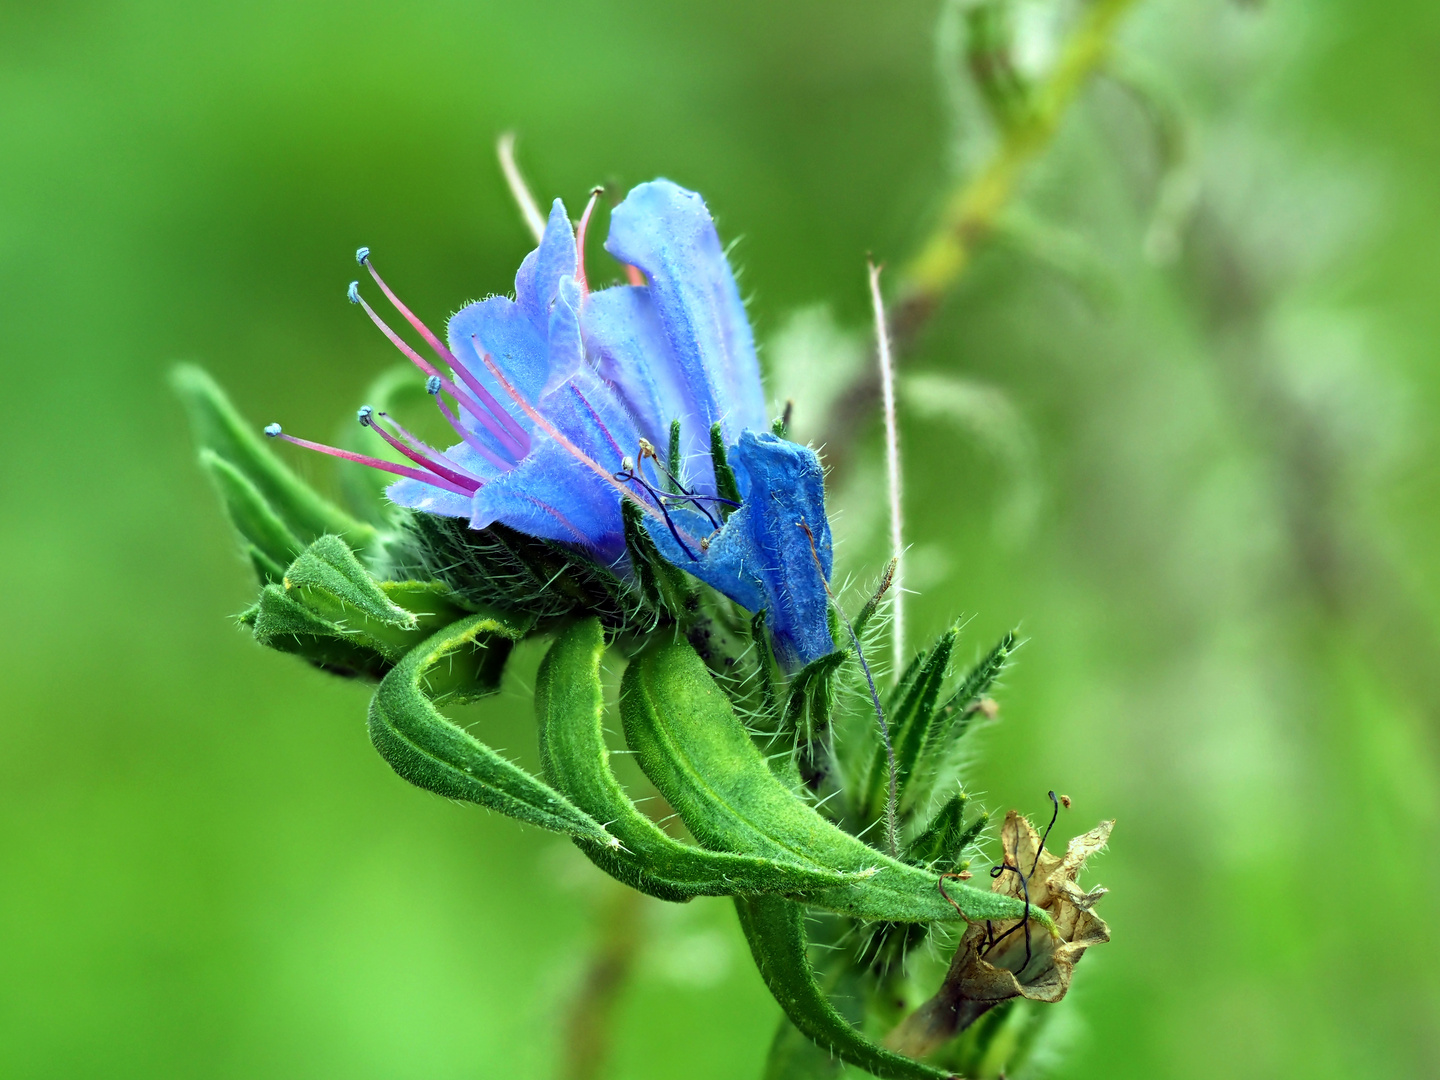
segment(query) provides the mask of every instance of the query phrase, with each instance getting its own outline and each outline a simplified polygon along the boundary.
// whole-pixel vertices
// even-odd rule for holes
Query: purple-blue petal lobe
[[[697,560],[690,559],[661,524],[646,523],[651,537],[666,558],[753,612],[765,608],[776,658],[788,668],[799,667],[835,650],[829,627],[827,581],[833,565],[832,537],[825,512],[823,471],[815,451],[769,434],[746,430],[729,456],[743,500]]]
[[[744,429],[762,430],[767,426],[765,402],[752,334],[735,280],[709,212],[700,196],[666,180],[658,180],[636,186],[612,213],[606,250],[620,261],[638,267],[648,278],[646,289],[668,345],[669,356],[654,356],[649,363],[672,364],[687,400],[687,415],[707,433],[713,423],[720,422],[727,444],[733,443]]]

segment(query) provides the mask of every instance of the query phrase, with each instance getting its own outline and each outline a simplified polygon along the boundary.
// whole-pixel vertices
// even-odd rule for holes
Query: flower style
[[[814,451],[769,433],[753,334],[713,222],[701,197],[664,179],[637,186],[613,212],[606,250],[625,266],[631,283],[590,292],[583,257],[585,233],[596,201],[593,195],[576,232],[557,198],[538,248],[524,259],[515,279],[515,299],[497,295],[471,304],[451,318],[445,344],[391,292],[363,247],[356,258],[407,322],[436,354],[438,364],[426,359],[383,321],[352,283],[349,296],[428,378],[427,388],[461,441],[443,452],[427,445],[382,412],[362,408],[359,419],[414,465],[402,465],[290,437],[272,424],[266,434],[400,475],[387,494],[397,505],[467,520],[477,530],[498,523],[533,536],[573,546],[623,572],[627,570],[622,501],[629,500],[644,513],[647,530],[663,556],[751,611],[765,610],[778,659],[790,668],[832,652],[826,585],[832,557],[820,463]],[[678,456],[661,455],[678,421]],[[724,466],[711,452],[724,447]]]

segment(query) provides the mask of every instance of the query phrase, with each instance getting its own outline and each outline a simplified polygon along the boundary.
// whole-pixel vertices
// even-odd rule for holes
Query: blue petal
[[[679,368],[674,359],[648,287],[618,286],[591,294],[583,307],[582,320],[588,353],[599,374],[617,388],[627,403],[645,437],[662,449],[668,446],[670,423],[682,418],[682,480],[705,491],[714,491],[713,467],[709,452],[709,428],[696,419]]]
[[[720,422],[728,444],[737,440],[742,430],[766,428],[766,409],[753,338],[740,295],[708,210],[700,196],[664,179],[636,186],[612,214],[606,250],[622,262],[636,266],[648,277],[647,291],[669,348],[668,355],[655,352],[649,364],[673,363],[675,383],[683,388],[688,407],[683,413],[708,432],[711,423]]]
[[[558,198],[554,201],[539,247],[526,256],[516,276],[516,300],[539,331],[543,332],[548,321],[550,305],[555,296],[559,281],[564,278],[574,278],[577,270],[577,249],[573,229],[562,201]]]
[[[402,478],[386,488],[386,495],[395,504],[406,508],[424,511],[442,516],[467,518],[471,516],[471,498],[409,478]]]
[[[829,627],[826,582],[832,569],[832,541],[824,504],[823,471],[814,451],[768,434],[745,430],[729,456],[742,494],[742,507],[733,513],[697,562],[688,557],[662,524],[648,523],[647,528],[663,556],[753,612],[765,608],[776,656],[787,669],[801,666],[835,650]],[[801,522],[808,525],[815,546],[802,528]]]
[[[511,405],[510,399],[479,358],[480,351],[488,353],[519,392],[531,403],[567,376],[552,377],[550,334],[552,310],[564,281],[575,282],[576,248],[573,232],[562,202],[556,199],[540,246],[526,256],[516,277],[516,301],[499,295],[472,303],[451,318],[448,328],[449,345],[455,355],[523,425],[528,423]]]
[[[528,534],[585,547],[606,563],[613,563],[624,554],[620,488],[580,460],[569,449],[541,429],[536,431],[533,449],[516,468],[481,487],[474,498],[471,526],[483,529],[495,520]],[[619,470],[623,456],[633,455],[640,435],[611,389],[585,367],[540,403],[541,414],[566,440],[608,475]]]

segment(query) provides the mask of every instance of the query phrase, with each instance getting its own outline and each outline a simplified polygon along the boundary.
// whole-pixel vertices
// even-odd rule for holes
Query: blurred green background
[[[515,128],[532,185],[577,210],[592,183],[667,176],[704,192],[734,250],[760,339],[783,340],[795,312],[823,303],[843,330],[866,333],[865,252],[899,263],[922,239],[952,178],[954,120],[935,67],[938,2],[581,3],[0,1],[0,337],[5,390],[0,647],[0,1075],[7,1077],[545,1077],[554,1071],[563,1012],[592,947],[604,881],[560,839],[407,788],[370,749],[362,727],[367,691],[258,648],[228,622],[253,591],[163,377],[182,358],[208,365],[252,419],[326,436],[393,357],[343,295],[362,242],[414,306],[437,321],[472,297],[507,289],[529,241],[493,163],[494,135]],[[1440,9],[1420,2],[1141,0],[1121,31],[1116,64],[1162,87],[1187,135],[1179,249],[1153,242],[1161,157],[1150,108],[1110,75],[1093,82],[1021,190],[1026,217],[991,239],[905,366],[964,380],[955,410],[920,393],[904,422],[916,637],[965,614],[972,653],[1019,621],[1028,637],[976,779],[992,808],[1042,812],[1051,786],[1074,798],[1071,833],[1117,816],[1114,849],[1093,865],[1115,941],[1086,958],[1067,1003],[1065,1078],[1440,1076],[1440,950],[1432,920],[1440,823],[1440,621],[1439,295]],[[646,943],[615,1020],[612,1077],[756,1077],[777,1017],[724,901],[646,908]],[[851,567],[875,569],[876,431],[851,446],[851,481],[836,497]],[[474,713],[491,743],[533,757],[523,654],[502,699]]]

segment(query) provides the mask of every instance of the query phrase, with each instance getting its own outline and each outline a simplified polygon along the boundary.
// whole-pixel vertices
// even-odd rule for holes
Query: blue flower
[[[612,214],[606,250],[625,266],[632,283],[590,292],[581,256],[594,198],[581,218],[578,238],[559,199],[555,201],[539,247],[525,258],[515,279],[515,297],[494,296],[468,305],[451,319],[444,344],[388,289],[364,248],[356,256],[402,315],[436,352],[438,364],[424,358],[379,318],[352,284],[349,296],[428,377],[427,388],[461,441],[442,452],[425,444],[385,414],[362,409],[360,418],[414,466],[369,458],[270,431],[292,442],[398,473],[387,494],[400,506],[466,519],[477,530],[498,522],[523,533],[574,546],[623,571],[626,557],[621,504],[628,498],[645,511],[647,530],[664,556],[753,612],[764,608],[778,658],[789,668],[832,651],[825,581],[831,570],[831,539],[824,507],[823,474],[815,452],[767,433],[765,402],[753,337],[732,272],[703,199],[668,181],[658,180],[635,187]],[[710,443],[717,424],[740,492],[739,508],[720,496]],[[661,457],[677,419],[680,433],[678,461]]]

